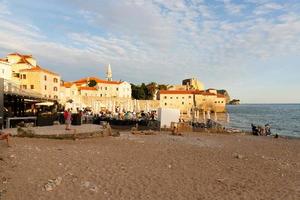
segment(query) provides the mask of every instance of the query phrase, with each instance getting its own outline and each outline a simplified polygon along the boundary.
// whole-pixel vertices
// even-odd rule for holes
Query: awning
[[[51,106],[55,104],[52,102],[40,102],[42,103],[37,103],[34,105],[43,106]]]

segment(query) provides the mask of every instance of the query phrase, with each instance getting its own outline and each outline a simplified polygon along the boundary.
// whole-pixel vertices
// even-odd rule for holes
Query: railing
[[[15,95],[26,96],[38,98],[43,98],[42,94],[41,94],[37,92],[27,90],[19,88],[21,86],[9,80],[5,79],[4,80],[4,93],[13,94]]]

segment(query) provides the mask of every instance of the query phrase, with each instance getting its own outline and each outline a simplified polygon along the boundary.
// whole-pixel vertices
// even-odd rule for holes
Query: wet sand
[[[56,199],[101,199],[160,199],[164,200],[173,199],[300,199],[300,140],[290,139],[234,135],[200,134],[191,133],[184,136],[171,136],[166,133],[160,133],[156,135],[132,135],[125,132],[119,137],[110,137],[76,140],[60,140],[25,138],[12,138],[12,148],[7,148],[5,143],[0,140],[0,199],[15,200]]]

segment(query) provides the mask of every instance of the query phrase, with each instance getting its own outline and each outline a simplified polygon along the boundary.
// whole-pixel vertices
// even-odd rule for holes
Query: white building
[[[9,63],[7,59],[0,59],[0,78],[5,78],[3,79],[11,80],[12,73],[12,69],[10,64]]]

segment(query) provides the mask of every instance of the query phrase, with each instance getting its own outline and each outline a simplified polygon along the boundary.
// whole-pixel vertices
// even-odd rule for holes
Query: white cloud
[[[257,15],[262,15],[267,14],[273,11],[283,9],[284,7],[283,5],[276,3],[270,2],[268,2],[259,6],[254,10],[254,14]]]
[[[11,12],[8,7],[7,4],[7,3],[8,2],[4,1],[1,0],[0,3],[0,16],[3,15],[10,15],[11,13]]]
[[[116,77],[133,81],[148,81],[152,80],[170,82],[176,82],[188,75],[197,76],[217,85],[232,81],[241,77],[247,72],[248,60],[255,59],[259,60],[294,53],[299,54],[300,38],[300,21],[299,14],[286,12],[276,18],[266,18],[262,15],[242,18],[244,9],[247,9],[246,5],[234,4],[230,1],[224,1],[227,6],[226,11],[233,15],[238,16],[237,20],[231,20],[219,15],[213,7],[209,7],[205,1],[191,1],[187,5],[184,0],[158,0],[148,1],[144,0],[96,1],[88,0],[84,2],[74,0],[76,8],[80,9],[80,14],[92,28],[101,28],[105,34],[99,34],[80,29],[67,33],[64,37],[66,42],[62,43],[52,38],[42,37],[44,31],[22,22],[5,20],[0,17],[0,22],[3,27],[0,31],[2,53],[9,51],[19,51],[32,54],[44,63],[50,63],[45,67],[52,68],[68,79],[95,72],[95,67],[101,68],[104,64],[111,63]],[[262,4],[268,9],[279,9],[278,5],[272,4]],[[56,70],[53,66],[64,66]],[[67,18],[68,22],[72,22],[73,18]],[[212,74],[216,77],[224,78],[209,78]],[[69,73],[70,70],[78,72],[79,73]],[[65,4],[72,2],[65,0]]]

